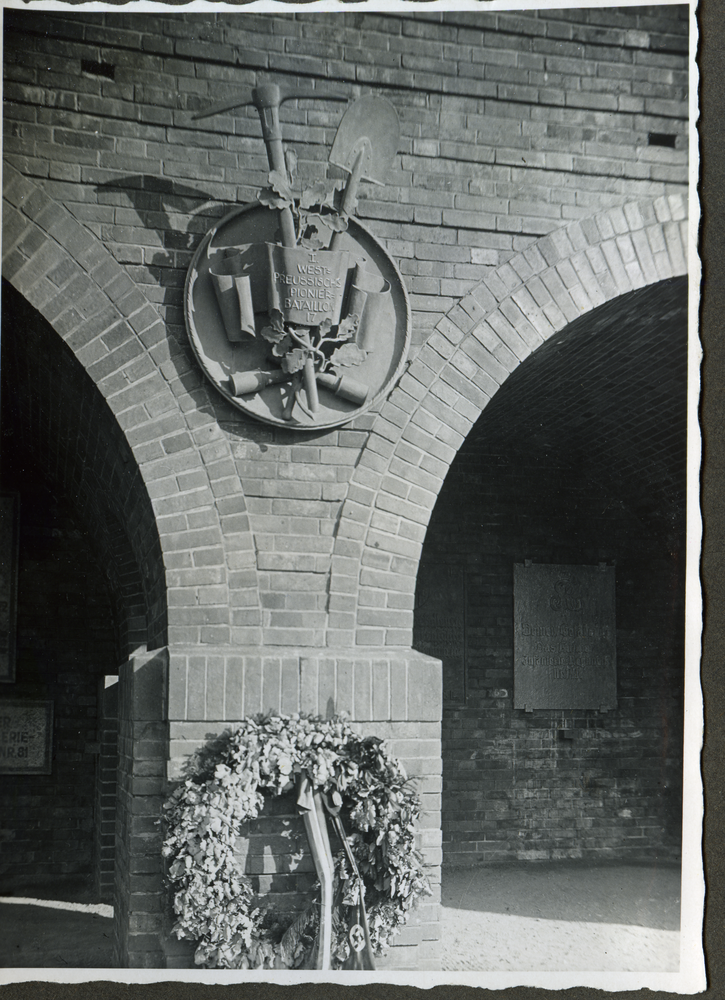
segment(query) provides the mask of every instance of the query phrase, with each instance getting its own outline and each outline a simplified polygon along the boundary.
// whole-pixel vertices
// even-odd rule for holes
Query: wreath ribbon
[[[314,791],[312,784],[306,775],[301,775],[299,783],[297,806],[303,818],[308,840],[321,887],[321,908],[320,933],[315,964],[315,969],[330,970],[334,867],[325,816],[319,791]]]
[[[357,969],[374,970],[375,966],[364,899],[364,884],[343,826],[340,814],[340,806],[336,807],[331,804],[327,795],[321,794],[322,800],[327,811],[332,818],[333,824],[340,839],[351,867],[357,879],[359,888],[356,910],[356,922],[351,925],[348,936],[351,947],[349,956],[343,965],[343,969]]]
[[[310,848],[321,887],[321,908],[320,933],[315,965],[316,969],[329,970],[331,949],[334,867],[327,828],[325,811],[329,814],[358,884],[358,901],[355,908],[355,919],[349,930],[350,955],[343,965],[343,969],[361,969],[374,970],[375,966],[364,899],[364,884],[340,817],[340,808],[332,805],[327,795],[314,789],[307,775],[301,775],[299,783],[297,806],[303,818]],[[337,895],[337,906],[341,904],[341,890]]]

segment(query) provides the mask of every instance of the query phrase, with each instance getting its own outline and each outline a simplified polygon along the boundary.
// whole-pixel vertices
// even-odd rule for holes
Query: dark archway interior
[[[2,442],[0,492],[16,496],[19,512],[19,542],[17,552],[17,603],[15,680],[0,687],[0,707],[19,701],[53,704],[51,773],[0,773],[0,810],[5,819],[0,837],[0,890],[15,893],[42,886],[43,894],[71,893],[77,898],[108,898],[113,877],[116,770],[116,688],[110,680],[134,649],[146,647],[154,603],[153,571],[145,575],[133,548],[141,545],[149,565],[162,568],[157,534],[145,533],[133,513],[135,481],[140,476],[110,409],[66,344],[39,314],[5,281],[2,290]]]
[[[19,500],[19,529],[15,682],[1,685],[0,710],[21,700],[37,704],[51,703],[53,714],[50,774],[0,773],[0,811],[3,817],[0,851],[0,894],[30,895],[41,890],[47,896],[72,894],[73,898],[99,898],[112,866],[113,834],[102,844],[101,781],[105,778],[106,790],[115,790],[115,773],[101,774],[107,762],[102,755],[105,675],[114,672],[116,664],[112,606],[107,585],[92,549],[70,506],[29,474],[3,480],[4,491],[9,484]]]
[[[28,494],[44,490],[69,509],[92,548],[108,587],[113,606],[117,667],[135,648],[164,644],[166,623],[165,579],[157,528],[147,491],[122,431],[105,400],[70,349],[46,321],[8,282],[2,281],[2,476],[5,489],[24,489]]]
[[[511,375],[477,422],[451,467],[429,525],[418,575],[414,646],[444,660],[443,783],[443,863],[572,858],[607,859],[678,858],[681,818],[687,347],[687,281],[675,279],[626,295],[582,317],[544,345]],[[524,562],[616,566],[617,708],[609,712],[570,709],[525,711],[513,708],[513,564]]]

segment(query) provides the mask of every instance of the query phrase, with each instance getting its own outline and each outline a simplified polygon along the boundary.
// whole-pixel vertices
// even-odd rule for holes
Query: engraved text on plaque
[[[0,773],[50,774],[52,769],[52,728],[53,705],[52,701],[8,700],[0,702]]]
[[[564,565],[514,565],[514,707],[526,709],[592,709],[607,710],[616,707],[615,567]]]

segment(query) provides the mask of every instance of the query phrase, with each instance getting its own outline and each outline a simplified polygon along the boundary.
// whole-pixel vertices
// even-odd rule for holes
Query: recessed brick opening
[[[81,71],[90,75],[103,77],[112,81],[115,76],[115,66],[112,64],[86,59],[81,59]]]
[[[611,859],[678,858],[681,806],[684,592],[684,531],[686,336],[686,281],[678,278],[619,298],[577,321],[546,343],[509,378],[476,424],[451,467],[428,529],[418,579],[418,598],[442,572],[450,574],[464,607],[453,631],[431,644],[424,611],[417,611],[414,647],[443,659],[444,682],[442,827],[444,864],[568,858]],[[540,563],[616,565],[618,706],[614,712],[572,710],[527,712],[513,708],[513,564],[527,559]],[[465,697],[461,697],[460,648],[465,646]]]
[[[651,146],[658,146],[675,149],[676,145],[677,136],[675,134],[659,133],[648,133],[648,144]]]

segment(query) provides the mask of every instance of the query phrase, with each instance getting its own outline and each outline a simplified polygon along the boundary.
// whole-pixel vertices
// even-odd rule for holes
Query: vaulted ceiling
[[[567,504],[567,494],[578,498],[583,511],[592,503],[625,508],[634,518],[679,530],[683,522],[685,493],[687,368],[687,278],[663,282],[618,298],[575,321],[531,355],[505,382],[472,430],[452,468],[440,499],[446,505],[453,501],[462,481],[494,458],[497,465],[528,470],[527,486],[519,489],[522,505],[534,497],[537,504]]]

